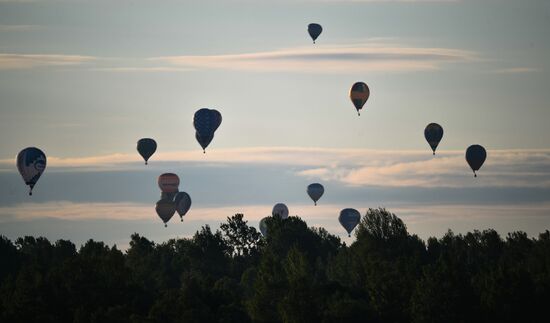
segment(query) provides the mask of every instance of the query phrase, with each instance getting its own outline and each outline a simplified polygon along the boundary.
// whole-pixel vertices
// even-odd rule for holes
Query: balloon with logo
[[[273,208],[272,213],[273,216],[277,216],[281,218],[281,219],[285,219],[288,218],[289,212],[288,208],[285,204],[281,203],[277,203]]]
[[[184,192],[178,192],[175,196],[174,201],[176,208],[176,210],[180,217],[181,221],[183,221],[183,217],[189,210],[191,206],[191,199],[188,193]]]
[[[318,183],[314,183],[307,186],[307,192],[310,197],[314,202],[314,205],[316,205],[317,201],[321,198],[324,193],[324,186]]]
[[[426,140],[432,149],[433,153],[434,156],[435,154],[436,148],[437,148],[443,136],[443,129],[439,124],[435,123],[431,123],[426,126],[426,127],[424,131],[424,135]]]
[[[220,112],[214,109],[203,108],[196,111],[194,115],[193,122],[196,132],[195,136],[197,140],[203,149],[204,153],[207,146],[208,146],[214,137],[215,132],[221,124],[222,120],[222,117]]]
[[[474,173],[474,177],[477,177],[476,171],[477,171],[481,168],[484,163],[486,159],[487,155],[485,148],[480,145],[475,144],[477,145],[472,145],[467,148],[466,153],[466,160],[469,165],[473,171]]]
[[[348,237],[350,237],[352,232],[355,227],[359,224],[361,217],[360,212],[355,209],[349,208],[348,208],[341,210],[341,211],[338,219],[340,223],[345,229],[348,233]]]
[[[312,23],[308,25],[308,32],[313,41],[314,45],[316,40],[322,32],[322,26],[316,23]]]
[[[29,195],[32,195],[32,191],[37,182],[44,171],[46,167],[46,155],[39,149],[35,147],[29,147],[24,149],[19,152],[16,158],[16,163],[18,170],[24,181],[26,185],[30,186]]]
[[[157,148],[157,146],[156,141],[150,138],[143,138],[137,141],[137,148],[138,152],[142,157],[145,161],[145,165],[149,164],[148,163],[148,159],[153,155]]]
[[[358,113],[358,115],[360,115],[360,111],[363,107],[367,101],[370,95],[370,90],[368,86],[363,82],[356,82],[352,87],[350,91],[350,98]]]

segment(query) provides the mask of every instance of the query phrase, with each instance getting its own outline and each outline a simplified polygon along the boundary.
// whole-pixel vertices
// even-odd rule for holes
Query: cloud
[[[161,62],[173,66],[198,69],[202,68],[270,72],[308,72],[331,73],[368,72],[404,72],[434,70],[441,69],[445,63],[470,62],[478,59],[474,52],[456,49],[408,47],[396,45],[378,44],[370,44],[368,45],[331,46],[313,46],[252,53],[216,55],[170,56],[151,58],[151,60]]]
[[[500,74],[523,74],[528,73],[537,72],[540,70],[539,69],[528,67],[515,67],[511,68],[506,68],[500,69],[493,71],[493,73]]]
[[[0,32],[17,32],[32,31],[37,30],[41,28],[41,26],[35,25],[0,25]]]
[[[288,165],[294,168],[297,176],[336,182],[352,187],[421,187],[428,188],[445,187],[449,188],[472,187],[517,187],[550,188],[550,150],[495,150],[489,149],[486,163],[478,173],[479,177],[475,179],[465,160],[463,151],[441,151],[434,157],[426,150],[393,151],[389,150],[284,147],[252,147],[248,148],[216,149],[211,151],[205,156],[200,150],[167,152],[155,154],[152,158],[150,168],[158,166],[165,168],[167,164],[200,163],[203,167],[236,164]],[[81,171],[112,170],[132,170],[142,166],[142,161],[137,154],[116,154],[110,155],[73,158],[48,157],[48,170],[61,172],[73,169]],[[13,172],[13,159],[0,160],[0,170]]]
[[[102,235],[99,239],[121,243],[133,232],[137,230],[149,238],[162,241],[177,237],[191,237],[202,225],[209,224],[214,230],[229,217],[236,213],[243,213],[250,226],[257,226],[260,219],[270,214],[272,205],[243,205],[203,208],[194,206],[184,218],[184,223],[180,224],[177,214],[171,219],[166,230],[154,210],[154,204],[132,203],[76,203],[58,201],[42,203],[27,203],[9,207],[0,207],[0,223],[5,231],[0,233],[15,237],[35,232],[42,235],[46,233],[54,239],[74,235],[83,241],[90,236]],[[550,224],[550,202],[533,204],[499,205],[453,204],[440,205],[430,204],[397,204],[383,205],[403,219],[409,231],[425,239],[431,236],[442,236],[449,228],[459,233],[477,229],[494,228],[502,234],[512,231],[522,230],[533,236],[539,233]],[[375,208],[379,205],[352,204],[321,204],[315,207],[311,204],[288,204],[291,215],[298,215],[311,227],[323,227],[331,233],[338,235],[346,242],[354,241],[354,237],[349,239],[337,220],[340,210],[347,207],[357,208],[363,216],[370,206]]]
[[[83,64],[95,60],[96,58],[90,56],[70,55],[59,55],[37,54],[14,54],[0,53],[0,70],[27,69],[39,67],[56,66],[70,66]]]

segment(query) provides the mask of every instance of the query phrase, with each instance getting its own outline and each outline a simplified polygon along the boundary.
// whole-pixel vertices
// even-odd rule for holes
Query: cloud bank
[[[427,150],[400,151],[360,149],[303,148],[299,147],[252,147],[247,148],[217,149],[209,152],[206,156],[197,150],[159,153],[152,157],[150,167],[166,167],[167,163],[179,164],[192,163],[206,167],[235,164],[289,165],[295,168],[297,176],[336,182],[353,187],[418,187],[431,188],[444,187],[448,188],[467,187],[519,187],[550,188],[550,150],[489,150],[487,161],[478,173],[479,177],[475,179],[464,158],[464,151],[441,151],[435,157]],[[137,154],[117,154],[79,158],[68,158],[48,157],[48,171],[59,172],[74,170],[86,171],[117,170],[135,170],[142,166],[142,162]],[[13,160],[0,160],[0,172],[14,172]]]

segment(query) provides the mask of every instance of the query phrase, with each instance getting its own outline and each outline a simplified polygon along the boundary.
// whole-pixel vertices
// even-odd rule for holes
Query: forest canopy
[[[310,228],[300,217],[290,217],[284,220],[274,217],[268,219],[266,238],[246,222],[242,214],[231,216],[214,232],[206,225],[192,237],[156,243],[136,233],[132,235],[128,250],[124,251],[90,239],[78,249],[71,241],[59,240],[53,243],[42,237],[25,237],[12,241],[0,236],[0,322],[319,322],[545,322],[550,301],[550,234],[547,230],[534,239],[523,232],[509,233],[504,239],[495,230],[475,231],[460,235],[449,231],[442,237],[423,240],[408,231],[402,220],[385,209],[370,209],[357,227],[354,242],[349,246],[322,228]]]

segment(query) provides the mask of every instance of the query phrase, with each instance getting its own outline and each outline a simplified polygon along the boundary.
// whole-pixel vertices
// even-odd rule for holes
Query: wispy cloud
[[[493,72],[493,73],[500,74],[523,74],[527,73],[538,72],[539,70],[540,69],[529,67],[514,67],[512,68],[508,68],[498,69],[494,71]]]
[[[0,32],[17,32],[32,31],[37,30],[41,28],[41,26],[35,25],[0,25]],[[1,3],[3,1],[1,0],[0,0]]]
[[[465,160],[463,151],[441,151],[434,158],[428,150],[398,151],[359,149],[306,148],[296,147],[252,147],[250,148],[216,149],[205,155],[200,151],[185,151],[167,152],[155,154],[151,160],[152,168],[157,163],[163,167],[168,163],[182,164],[187,162],[202,163],[207,167],[211,165],[236,164],[267,164],[290,165],[297,168],[296,175],[308,178],[339,182],[348,186],[371,187],[479,187],[483,186],[496,187],[531,187],[546,188],[550,187],[550,150],[489,150],[487,161],[479,173],[479,177],[475,179]],[[48,164],[50,171],[61,171],[77,168],[81,170],[124,170],[141,167],[142,159],[136,154],[116,154],[78,158],[67,158],[49,157]],[[13,171],[13,160],[0,160],[0,170]]]
[[[9,207],[0,207],[0,223],[8,224],[18,223],[20,232],[23,228],[32,226],[33,221],[45,221],[57,220],[54,224],[69,223],[71,230],[82,230],[81,226],[96,221],[95,229],[101,222],[107,232],[115,224],[118,228],[114,234],[118,237],[120,230],[131,232],[138,227],[149,232],[148,237],[162,241],[173,238],[175,234],[189,237],[204,224],[208,224],[215,229],[230,216],[236,213],[243,213],[250,226],[257,226],[260,219],[271,214],[272,205],[241,205],[205,208],[193,206],[181,225],[177,213],[168,224],[168,231],[164,228],[154,209],[154,204],[132,203],[77,203],[58,201],[42,203],[27,203]],[[550,224],[550,204],[546,202],[534,204],[497,205],[455,204],[438,205],[434,204],[404,204],[394,203],[383,205],[403,219],[409,231],[425,239],[431,236],[442,236],[449,228],[457,232],[463,232],[475,229],[495,228],[502,234],[510,231],[523,230],[535,236]],[[288,204],[291,215],[298,215],[311,227],[322,227],[348,241],[354,240],[349,238],[337,220],[340,210],[347,207],[357,208],[363,216],[370,206],[376,208],[380,205],[353,204],[321,204],[317,206],[310,204]],[[68,232],[49,232],[50,236],[65,236]],[[86,236],[96,234],[98,232],[88,232]],[[50,230],[54,230],[57,226],[53,224]]]
[[[80,65],[97,59],[91,56],[69,55],[60,55],[38,54],[14,54],[0,53],[0,70],[21,69],[26,69],[38,67],[57,66],[63,66]]]
[[[191,68],[203,68],[268,72],[276,72],[280,71],[289,72],[295,71],[302,72],[336,73],[361,72],[369,71],[374,72],[405,72],[441,69],[444,64],[450,63],[474,61],[479,58],[475,52],[456,49],[410,47],[397,45],[379,44],[370,44],[366,45],[301,47],[264,52],[218,55],[202,55],[171,56],[152,58],[151,60],[162,62],[170,65]]]

